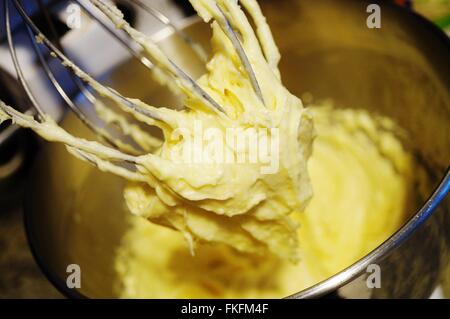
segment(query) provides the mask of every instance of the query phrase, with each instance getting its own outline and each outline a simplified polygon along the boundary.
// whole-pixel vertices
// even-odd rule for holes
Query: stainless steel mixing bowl
[[[260,1],[283,55],[281,67],[284,82],[291,91],[299,96],[308,91],[317,99],[332,98],[338,106],[362,108],[392,117],[409,132],[411,138],[406,142],[427,173],[430,183],[428,187],[417,184],[418,196],[412,200],[411,220],[381,246],[360,261],[322,283],[297,294],[292,297],[317,297],[337,292],[345,297],[428,297],[437,284],[448,262],[450,247],[450,225],[449,200],[444,198],[449,189],[450,137],[450,44],[447,36],[421,17],[385,3],[381,5],[382,29],[369,29],[366,25],[368,2],[324,0],[316,1]],[[31,247],[39,264],[52,282],[67,295],[73,297],[115,297],[115,273],[113,267],[114,253],[127,226],[125,217],[127,213],[122,200],[123,181],[98,171],[68,155],[62,146],[48,145],[37,160],[26,200],[26,225]],[[168,91],[154,84],[147,71],[133,60],[113,68],[106,80],[127,96],[138,97],[157,105],[180,104]],[[177,37],[168,35],[159,42],[171,56],[176,56],[185,69],[200,75],[202,68],[196,58]],[[81,289],[68,289],[66,285],[66,269],[69,264],[79,264],[82,270]],[[378,264],[381,268],[381,288],[369,289],[363,280],[369,264]],[[209,27],[198,21],[186,25],[186,31],[202,43],[209,43]],[[89,137],[88,131],[72,117],[68,116],[63,124],[71,131]]]

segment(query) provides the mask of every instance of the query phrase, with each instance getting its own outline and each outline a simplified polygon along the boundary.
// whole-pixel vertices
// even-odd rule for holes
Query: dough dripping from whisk
[[[131,133],[137,144],[147,152],[143,155],[130,155],[97,142],[91,142],[73,137],[48,118],[39,123],[30,117],[23,117],[9,107],[2,105],[1,119],[13,119],[17,124],[31,128],[48,140],[65,143],[71,152],[81,159],[92,163],[101,169],[118,175],[131,181],[124,191],[126,202],[131,212],[152,222],[178,230],[183,234],[193,254],[197,241],[229,245],[241,252],[260,255],[271,254],[294,262],[298,260],[299,250],[297,231],[298,224],[292,216],[302,213],[313,193],[307,170],[307,161],[310,156],[314,133],[312,117],[302,104],[301,100],[293,95],[283,86],[278,68],[280,56],[268,26],[255,0],[240,1],[249,13],[249,18],[235,1],[190,0],[204,21],[211,24],[213,34],[211,42],[212,54],[206,66],[208,71],[195,83],[221,106],[223,112],[218,111],[192,88],[192,83],[181,77],[169,58],[147,37],[127,24],[119,10],[100,0],[90,0],[100,9],[121,29],[128,33],[143,49],[156,66],[183,94],[185,109],[180,111],[167,108],[156,108],[136,99],[123,100],[112,90],[104,87],[68,60],[63,62],[101,95],[142,123],[160,128],[164,137],[161,144],[150,143],[150,137],[122,121],[121,128]],[[252,142],[232,143],[224,139],[230,130],[252,134],[277,147],[270,147],[276,160],[271,170],[266,170],[268,163],[259,158],[249,160],[255,150]],[[261,96],[256,90],[242,60],[223,28],[224,15],[228,18],[236,32],[259,85]],[[201,151],[191,142],[198,137],[199,125],[203,132],[217,132],[202,141]],[[195,155],[208,153],[199,161],[186,161],[185,149],[191,149]],[[116,113],[98,112],[101,117],[117,122],[120,117]],[[216,156],[217,145],[223,145],[224,157]],[[135,170],[127,170],[121,163],[134,164]],[[250,16],[257,28],[257,33],[251,27]],[[132,103],[135,108],[131,108],[126,103]],[[248,159],[241,162],[238,158]]]

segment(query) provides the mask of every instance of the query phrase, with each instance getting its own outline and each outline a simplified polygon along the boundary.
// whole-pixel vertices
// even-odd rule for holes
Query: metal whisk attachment
[[[108,131],[100,129],[69,96],[58,81],[55,74],[46,60],[40,48],[43,44],[72,74],[72,79],[81,93],[93,105],[97,102],[97,98],[90,89],[107,96],[111,99],[148,119],[149,124],[165,123],[164,113],[159,112],[157,108],[144,107],[138,104],[114,90],[103,86],[73,63],[67,56],[59,40],[47,8],[41,0],[35,0],[46,19],[52,33],[50,37],[42,33],[38,26],[34,23],[26,11],[21,0],[4,0],[3,6],[7,39],[13,63],[19,80],[30,100],[37,119],[42,122],[47,116],[45,112],[34,95],[24,76],[21,64],[17,56],[16,45],[11,29],[11,11],[16,9],[25,23],[28,35],[41,66],[49,80],[72,112],[101,139],[116,149],[128,154],[122,144],[112,137]],[[83,0],[72,0],[72,2],[78,4],[80,8],[125,47],[133,57],[137,59],[148,69],[161,68],[168,77],[176,80],[200,99],[212,110],[216,112],[221,116],[227,116],[224,108],[211,96],[189,75],[172,60],[168,57],[161,66],[152,61],[139,51],[133,48],[128,42],[123,39],[122,30],[132,38],[133,29],[128,25],[123,25],[117,28],[112,27],[100,18],[98,8],[114,22],[115,9],[103,0],[89,0],[90,5]],[[264,99],[254,71],[240,41],[239,36],[235,31],[232,24],[218,3],[214,1],[220,14],[215,18],[218,23],[233,45],[243,65],[254,90],[264,105]],[[177,28],[162,12],[140,0],[127,0],[131,3],[154,16],[162,23],[173,30],[175,34],[181,37],[203,61],[206,61],[206,55],[202,48],[185,33]],[[11,112],[0,104],[0,108],[6,113]],[[79,153],[85,158],[89,155]],[[155,43],[154,50],[159,50]]]

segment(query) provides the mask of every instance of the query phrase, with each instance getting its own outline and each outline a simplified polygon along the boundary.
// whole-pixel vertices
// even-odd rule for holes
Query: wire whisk
[[[47,7],[42,0],[35,0],[47,21],[51,35],[44,34],[27,13],[21,0],[5,0],[3,6],[7,40],[17,77],[31,103],[36,121],[31,124],[29,116],[20,113],[0,102],[0,109],[21,125],[39,130],[38,124],[47,121],[49,117],[33,93],[26,79],[16,51],[16,44],[11,28],[11,12],[16,9],[26,26],[26,31],[41,66],[52,85],[72,112],[94,133],[110,146],[104,148],[93,145],[87,147],[68,137],[64,141],[76,155],[89,162],[98,164],[97,157],[114,161],[120,161],[139,165],[139,155],[148,151],[141,145],[129,145],[113,136],[109,131],[101,128],[90,118],[64,90],[41,50],[41,46],[45,46],[54,57],[73,74],[72,79],[81,94],[94,106],[101,103],[95,93],[116,103],[126,112],[131,113],[141,121],[153,126],[161,127],[173,124],[168,116],[168,110],[150,106],[124,96],[115,90],[104,86],[75,64],[67,55],[61,43],[52,21]],[[190,92],[213,112],[224,118],[228,117],[226,109],[207,92],[173,60],[165,55],[156,43],[147,38],[143,40],[140,33],[122,20],[123,16],[117,8],[104,0],[70,0],[81,8],[86,15],[95,21],[125,47],[134,58],[152,72],[158,69],[161,75],[175,81],[185,90]],[[241,43],[240,35],[235,29],[220,2],[211,0],[215,14],[214,19],[231,42],[244,68],[256,96],[265,105],[264,97],[251,63]],[[206,62],[207,56],[203,48],[182,30],[178,29],[167,16],[157,9],[140,0],[126,0],[153,16],[170,29],[186,43],[201,60]],[[124,33],[144,50],[137,50],[122,38]],[[99,14],[106,15],[116,27],[113,27],[100,18]]]

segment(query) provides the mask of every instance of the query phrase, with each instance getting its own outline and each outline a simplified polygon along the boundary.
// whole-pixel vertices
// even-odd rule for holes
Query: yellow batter
[[[48,117],[39,122],[10,108],[0,101],[0,121],[10,119],[22,126],[31,128],[48,140],[65,143],[72,154],[99,167],[129,180],[130,184],[125,191],[125,199],[131,212],[143,218],[131,217],[131,227],[118,254],[117,269],[122,279],[119,287],[124,297],[281,297],[297,291],[331,275],[371,250],[399,227],[404,218],[412,161],[394,134],[398,129],[387,119],[375,118],[362,111],[341,111],[324,108],[305,109],[299,99],[291,94],[282,84],[278,67],[280,56],[267,24],[255,0],[240,0],[256,26],[256,33],[236,0],[190,0],[198,13],[213,29],[212,47],[213,53],[207,65],[207,73],[196,82],[224,109],[219,110],[192,89],[192,84],[182,76],[168,58],[151,40],[129,26],[123,19],[121,12],[99,0],[90,1],[99,8],[120,28],[136,40],[156,65],[154,76],[184,97],[185,110],[179,111],[167,108],[156,108],[135,99],[129,99],[141,112],[127,106],[123,99],[104,87],[67,60],[62,62],[87,82],[101,95],[116,104],[113,110],[100,103],[96,106],[97,113],[108,123],[114,122],[144,150],[144,156],[135,148],[117,141],[118,150],[100,143],[79,139],[66,132]],[[230,163],[212,159],[206,163],[185,163],[181,154],[190,139],[194,139],[198,122],[206,129],[213,128],[224,134],[230,128],[243,131],[262,130],[279,142],[276,148],[277,161],[276,170],[268,172],[263,169],[269,164],[260,160],[254,162]],[[224,32],[224,13],[232,23],[261,88],[262,98],[258,95],[234,47]],[[159,141],[126,119],[121,112],[126,112],[142,123],[160,128],[165,140]],[[225,153],[232,158],[250,158],[252,147],[251,143],[243,145],[226,144]],[[221,136],[213,135],[202,145],[209,151],[222,142]],[[308,164],[314,138],[313,116],[318,134],[313,155]],[[181,127],[187,135],[175,134]],[[134,171],[122,163],[134,164]],[[308,207],[313,188],[315,195]]]
[[[413,166],[412,158],[403,148],[396,134],[402,133],[389,119],[371,116],[364,110],[334,110],[329,106],[311,107],[318,134],[314,144],[314,151],[308,165],[315,195],[304,213],[296,215],[301,226],[297,234],[301,247],[301,260],[297,265],[269,254],[262,257],[242,254],[226,246],[205,244],[198,245],[195,256],[190,255],[180,234],[162,227],[149,224],[137,218],[130,218],[130,228],[117,255],[116,267],[120,280],[117,289],[123,298],[278,298],[290,295],[327,278],[353,263],[379,245],[401,226],[406,217]]]
[[[102,169],[120,175],[134,182],[125,191],[125,199],[132,213],[181,232],[194,255],[197,242],[209,242],[226,244],[242,252],[263,255],[271,253],[292,261],[298,261],[299,251],[296,223],[292,215],[301,213],[312,195],[312,191],[306,165],[310,152],[314,133],[311,116],[303,107],[300,99],[292,95],[282,84],[277,66],[280,56],[269,29],[255,0],[246,0],[241,2],[249,11],[257,28],[256,34],[236,1],[223,1],[199,0],[191,1],[203,19],[211,24],[213,30],[212,45],[213,53],[207,65],[207,73],[196,82],[223,108],[223,113],[213,107],[192,89],[192,84],[183,77],[165,54],[147,37],[129,26],[118,9],[98,0],[90,1],[99,8],[119,27],[139,43],[158,68],[156,76],[164,82],[171,81],[185,96],[183,111],[149,106],[138,100],[130,100],[138,107],[151,114],[150,118],[126,106],[124,101],[90,77],[68,60],[62,62],[91,85],[98,93],[114,102],[122,110],[130,113],[143,123],[161,128],[165,141],[158,147],[146,147],[152,140],[143,133],[130,129],[127,123],[121,124],[147,153],[140,156],[130,155],[128,149],[118,151],[98,143],[79,140],[64,131],[47,117],[43,123],[39,123],[4,106],[5,115],[20,125],[30,127],[49,140],[66,143],[73,154],[83,159],[93,162]],[[214,146],[223,143],[222,137],[230,130],[266,132],[267,141],[275,140],[276,169],[272,172],[265,171],[267,164],[259,158],[254,162],[250,161],[253,143],[226,143],[225,153],[227,158],[235,159],[244,158],[244,162],[215,160],[199,163],[185,162],[182,155],[188,141],[196,138],[196,127],[200,122],[204,130],[215,128],[221,135],[211,135],[202,148],[214,152]],[[240,41],[254,71],[262,93],[262,99],[256,92],[236,50],[224,31],[224,14],[229,18],[240,37]],[[96,106],[100,116],[109,121],[120,122],[117,114],[104,112],[104,108]],[[136,171],[130,172],[115,163],[119,161],[136,164]],[[175,132],[180,128],[189,133],[181,136]],[[194,145],[194,154],[202,152]]]

